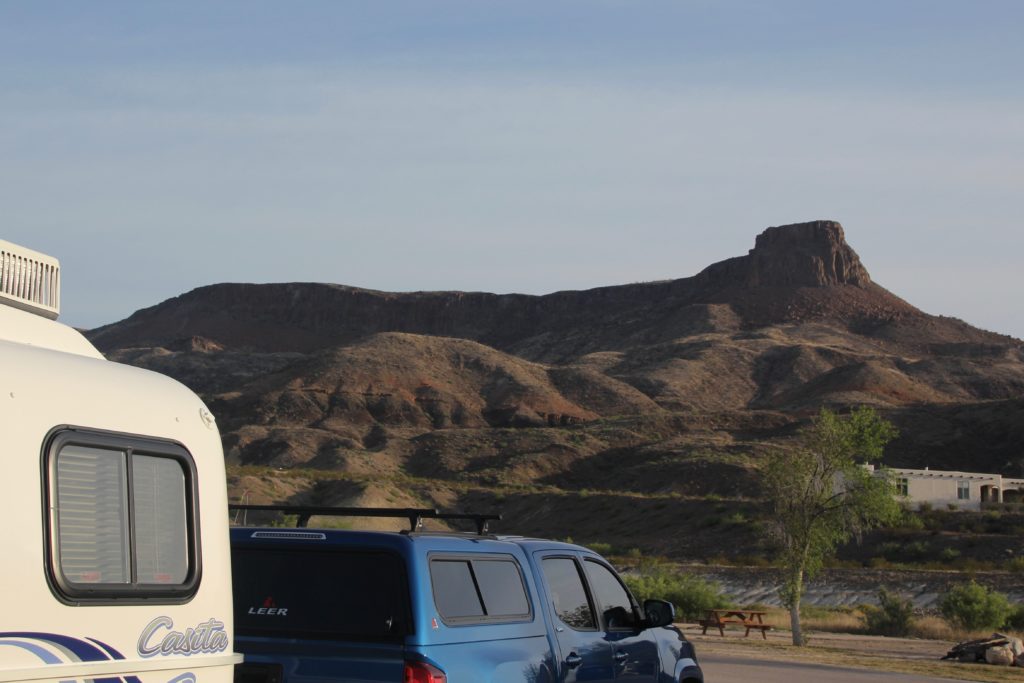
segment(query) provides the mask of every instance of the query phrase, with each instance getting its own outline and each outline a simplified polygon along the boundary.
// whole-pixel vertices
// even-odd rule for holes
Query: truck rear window
[[[235,626],[239,635],[323,638],[367,639],[399,638],[410,633],[412,623],[404,564],[400,557],[384,552],[235,548],[232,555]]]

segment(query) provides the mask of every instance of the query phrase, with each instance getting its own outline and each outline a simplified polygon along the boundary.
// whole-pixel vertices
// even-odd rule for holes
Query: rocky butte
[[[708,552],[708,543],[727,553],[731,531],[679,524],[708,514],[699,497],[713,495],[743,501],[757,497],[756,462],[766,449],[786,442],[819,407],[870,404],[898,424],[903,434],[885,453],[891,465],[1024,474],[1024,352],[1021,341],[921,311],[874,282],[836,221],[814,221],[765,229],[747,254],[714,264],[690,278],[530,296],[463,292],[390,293],[322,283],[216,284],[191,291],[87,334],[110,358],[166,372],[198,390],[219,418],[232,477],[232,494],[256,502],[279,500],[320,504],[424,504],[448,507],[502,507],[513,522],[502,530],[559,536],[572,527],[574,537],[649,547],[682,556]],[[636,538],[637,519],[652,530],[650,538]]]

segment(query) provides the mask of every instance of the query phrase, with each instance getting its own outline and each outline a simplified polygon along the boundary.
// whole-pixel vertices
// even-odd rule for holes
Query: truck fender
[[[673,681],[680,682],[686,680],[686,677],[691,674],[696,674],[699,670],[698,666],[695,660],[688,658],[684,658],[676,661],[673,679]]]

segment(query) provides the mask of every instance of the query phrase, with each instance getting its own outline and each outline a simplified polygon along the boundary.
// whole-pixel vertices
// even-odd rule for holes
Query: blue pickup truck
[[[283,509],[299,517],[299,528],[243,527],[231,530],[236,643],[246,662],[236,667],[236,683],[510,683],[571,682],[698,683],[704,680],[691,644],[673,624],[674,611],[668,602],[652,599],[639,606],[608,561],[585,547],[559,542],[485,533],[489,516],[439,514],[433,510],[347,510],[347,514],[409,517],[410,532],[380,532],[306,528],[305,523],[312,514],[346,514],[338,509],[237,506],[251,509]],[[476,521],[479,533],[440,533],[419,531],[422,518],[467,517]]]

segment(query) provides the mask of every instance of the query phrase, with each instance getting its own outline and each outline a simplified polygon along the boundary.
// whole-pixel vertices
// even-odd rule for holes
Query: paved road
[[[816,664],[730,656],[709,653],[698,658],[705,675],[706,683],[715,683],[745,680],[764,683],[948,683],[962,679],[937,678]]]

